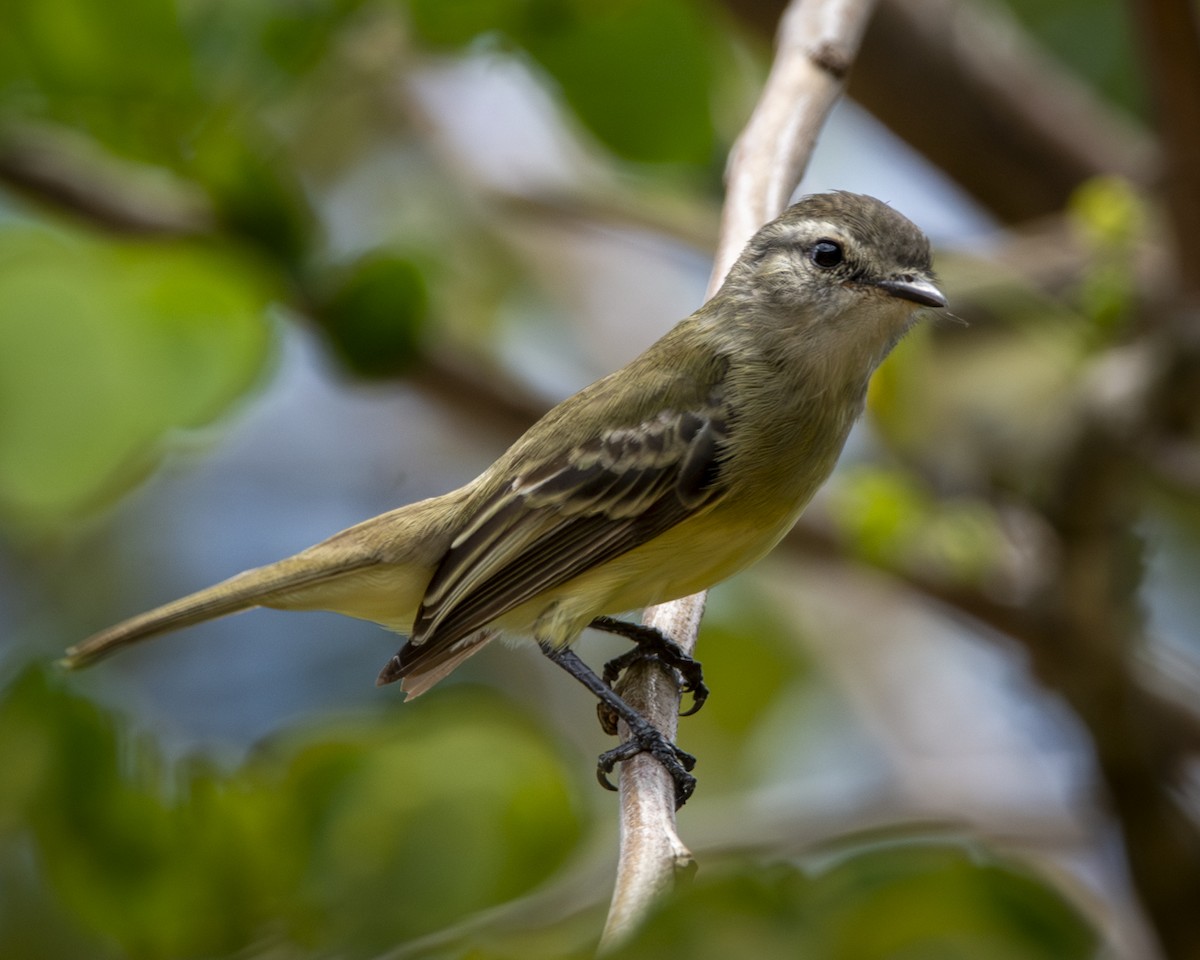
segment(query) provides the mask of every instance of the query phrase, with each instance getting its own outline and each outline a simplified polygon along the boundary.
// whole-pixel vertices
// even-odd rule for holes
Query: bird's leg
[[[682,806],[692,794],[697,780],[689,773],[696,761],[693,756],[681,750],[621,697],[569,648],[538,642],[542,652],[551,660],[568,672],[592,692],[608,711],[625,721],[629,731],[629,739],[617,747],[602,754],[598,757],[597,777],[602,786],[611,790],[616,789],[608,778],[617,763],[643,752],[648,753],[661,763],[674,780],[677,808]]]
[[[682,691],[693,695],[693,705],[680,716],[689,716],[701,709],[709,694],[709,689],[704,682],[701,664],[685,652],[659,629],[643,624],[630,622],[602,615],[589,623],[592,628],[624,637],[634,642],[637,646],[605,663],[602,677],[611,687],[624,669],[640,659],[653,659],[677,671],[683,679]],[[607,727],[605,717],[600,719],[607,732],[615,732]]]

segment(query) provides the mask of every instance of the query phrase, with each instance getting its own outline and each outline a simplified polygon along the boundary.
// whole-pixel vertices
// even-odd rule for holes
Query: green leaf
[[[402,373],[414,363],[429,314],[429,298],[423,272],[413,261],[397,255],[380,253],[370,256],[355,264],[324,305],[317,312],[317,319],[330,337],[337,353],[354,371],[370,376],[388,377]]]
[[[1137,250],[1144,242],[1148,217],[1144,203],[1130,184],[1118,177],[1096,177],[1082,184],[1072,195],[1068,209],[1069,221],[1091,255],[1080,277],[1075,294],[1075,299],[1081,312],[1091,323],[1097,333],[1097,347],[1107,346],[1132,323],[1138,293]]]
[[[289,272],[296,273],[302,266],[312,238],[314,218],[288,159],[283,154],[281,148],[253,131],[239,127],[237,118],[226,115],[212,123],[198,142],[187,171],[204,184],[210,193],[221,221],[234,234],[252,243],[280,262]]]
[[[611,954],[614,960],[683,956],[698,960],[746,956],[769,957],[819,957],[823,960],[1084,960],[1093,956],[1097,936],[1060,895],[1021,864],[1000,858],[975,845],[925,839],[901,843],[876,841],[803,868],[783,864],[764,868],[750,863],[728,865],[715,877],[711,872],[666,901],[632,942]]]
[[[173,0],[124,0],[114,5],[85,0],[14,0],[0,36],[0,124],[13,117],[19,123],[48,120],[82,133],[117,156],[167,168],[197,181],[209,193],[223,224],[294,267],[308,250],[313,221],[294,165],[283,146],[287,125],[268,122],[278,104],[297,91],[297,75],[320,64],[337,31],[360,0],[309,0],[300,16],[296,4],[284,0],[247,4],[232,0],[177,3]]]
[[[264,318],[270,286],[245,255],[199,244],[157,244],[101,241],[80,233],[14,226],[0,231],[0,518],[31,528],[60,523],[116,494],[151,463],[167,430],[206,424],[221,413],[254,382],[265,361],[270,332]]]
[[[471,913],[516,897],[545,879],[564,862],[579,837],[579,825],[562,768],[539,732],[512,708],[480,690],[451,689],[417,706],[409,705],[387,727],[322,735],[321,740],[294,753],[283,788],[294,796],[313,832],[306,902],[321,917],[321,938],[333,944],[353,942],[381,950],[403,940],[455,924]],[[310,918],[297,909],[293,922],[306,925]]]

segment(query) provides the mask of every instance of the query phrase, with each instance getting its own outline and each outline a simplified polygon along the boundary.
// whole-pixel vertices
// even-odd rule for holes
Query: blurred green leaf
[[[1068,212],[1073,223],[1093,248],[1112,249],[1129,254],[1141,236],[1146,217],[1144,205],[1131,185],[1120,177],[1095,177],[1080,186],[1071,197]]]
[[[1137,248],[1143,239],[1147,217],[1144,203],[1130,184],[1118,177],[1097,177],[1084,183],[1072,195],[1067,212],[1071,224],[1091,254],[1075,291],[1074,298],[1080,310],[1091,323],[1098,336],[1093,338],[1097,347],[1106,346],[1132,322],[1138,285],[1137,274]]]
[[[473,912],[518,896],[553,873],[573,850],[580,827],[564,771],[542,736],[519,712],[482,690],[455,689],[394,716],[389,726],[359,732],[356,743],[323,735],[321,743],[296,751],[288,770],[286,791],[296,797],[312,829],[313,850],[305,888],[325,919],[325,937],[332,943],[359,943],[376,950],[456,922]]]
[[[711,160],[713,148],[711,40],[702,4],[685,0],[562,0],[530,3],[519,40],[560,85],[565,98],[586,126],[618,154],[636,161],[705,164]]]
[[[873,425],[891,449],[945,489],[984,489],[1031,490],[1043,479],[1045,467],[1062,450],[1072,426],[1077,393],[1096,338],[1095,329],[1078,314],[1019,288],[1006,287],[990,295],[1010,323],[975,327],[961,335],[936,335],[928,323],[907,336],[872,378],[867,401]]]
[[[363,5],[363,0],[256,0],[252,4],[240,0],[180,0],[178,8],[201,74],[212,89],[223,96],[240,88],[262,94],[265,82],[275,93],[320,62],[346,20]]]
[[[223,114],[210,119],[203,136],[199,137],[188,165],[188,173],[202,183],[210,193],[219,217],[226,229],[255,245],[278,260],[287,272],[294,273],[302,266],[312,238],[314,219],[294,172],[279,147],[255,131],[240,127],[236,115]]]
[[[794,625],[782,619],[778,610],[747,582],[735,582],[720,586],[710,598],[698,645],[706,672],[711,682],[719,684],[719,696],[712,697],[701,712],[682,729],[685,734],[694,736],[698,727],[719,729],[730,737],[735,752],[744,747],[744,739],[781,692],[803,677],[809,665],[804,659],[804,649],[793,637]],[[729,771],[733,778],[743,777],[746,771],[735,768]]]
[[[830,509],[840,531],[856,555],[886,568],[916,570],[957,583],[978,583],[997,568],[1004,541],[998,519],[987,503],[972,499],[937,498],[919,485],[913,476],[898,471],[860,465],[844,471],[830,495]]]
[[[152,459],[166,430],[195,426],[211,421],[248,388],[263,367],[269,336],[264,313],[271,287],[250,258],[217,247],[188,243],[164,245],[96,240],[84,234],[12,225],[0,231],[0,514],[29,527],[60,522],[116,492]]]
[[[246,5],[234,0],[196,4],[169,0],[131,0],[114,5],[82,0],[13,0],[0,36],[0,120],[50,120],[85,133],[120,156],[169,168],[197,180],[209,193],[226,226],[294,266],[308,249],[313,223],[291,161],[284,158],[277,127],[268,123],[268,107],[291,93],[296,73],[320,61],[337,28],[359,0],[309,0],[303,15],[287,0]]]
[[[631,942],[610,954],[616,960],[684,955],[695,960],[748,956],[761,958],[816,957],[828,960],[1081,960],[1092,957],[1097,938],[1074,909],[1052,889],[1021,866],[972,846],[931,840],[902,843],[875,842],[839,857],[803,868],[782,864],[770,868],[741,863],[701,877],[669,898]]]
[[[374,254],[356,263],[328,299],[316,312],[317,319],[331,339],[335,350],[348,365],[357,372],[371,376],[395,376],[407,370],[416,360],[418,346],[428,321],[429,295],[422,270],[411,260],[397,255]]]
[[[439,0],[407,0],[406,5],[414,29],[424,42],[434,47],[462,47],[491,32],[514,33],[525,8],[530,5],[530,0],[459,0],[453,3],[446,3]]]

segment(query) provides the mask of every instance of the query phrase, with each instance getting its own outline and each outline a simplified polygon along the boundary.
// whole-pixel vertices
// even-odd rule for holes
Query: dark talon
[[[564,669],[590,690],[601,702],[600,715],[602,724],[611,723],[614,727],[617,719],[623,720],[629,731],[629,739],[599,756],[597,764],[597,777],[601,785],[608,789],[615,789],[608,777],[615,765],[640,753],[648,753],[662,765],[671,776],[675,786],[676,808],[681,807],[694,791],[696,780],[688,773],[695,767],[695,757],[681,750],[643,716],[613,691],[611,685],[598,676],[570,649],[543,642],[539,644],[544,654]]]
[[[706,701],[709,695],[709,689],[699,676],[694,685],[688,684],[683,687],[684,692],[691,692],[693,696],[693,704],[689,709],[680,713],[680,716],[685,717],[690,716],[698,712]]]
[[[695,757],[678,748],[656,729],[647,724],[646,728],[623,743],[599,756],[597,766],[597,779],[604,788],[611,790],[617,790],[608,777],[618,762],[623,762],[643,752],[649,753],[670,773],[675,785],[676,810],[681,808],[694,792],[697,779],[689,774],[696,764]]]
[[[653,659],[678,672],[682,679],[681,692],[693,694],[693,704],[688,710],[681,712],[680,716],[689,716],[698,712],[708,698],[710,690],[704,682],[701,663],[688,655],[671,639],[655,628],[610,617],[598,617],[589,624],[592,628],[624,637],[635,642],[637,646],[607,662],[603,668],[602,677],[609,686],[615,684],[622,672],[635,662],[642,659]],[[602,716],[601,725],[605,723]]]

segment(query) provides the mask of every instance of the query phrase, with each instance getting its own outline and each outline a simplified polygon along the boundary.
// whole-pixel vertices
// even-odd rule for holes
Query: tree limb
[[[0,130],[0,181],[40,203],[75,216],[115,233],[166,236],[190,236],[214,232],[217,220],[207,194],[194,184],[171,176],[163,170],[121,160],[84,135],[65,129],[8,122]]]
[[[1177,274],[1190,295],[1200,299],[1200,111],[1197,107],[1197,92],[1200,88],[1200,25],[1195,4],[1176,0],[1140,0],[1128,4],[1131,18],[1139,29],[1145,72],[1153,104],[1157,128],[1163,149],[1163,191],[1167,200],[1167,219],[1175,242]]]
[[[1057,212],[1077,185],[1094,176],[1115,173],[1146,186],[1155,179],[1158,166],[1153,145],[1133,121],[1111,108],[1032,39],[1000,5],[963,0],[881,0],[862,42],[862,54],[850,82],[849,94],[1005,222],[1014,223]],[[783,0],[729,0],[730,11],[767,35],[783,7]]]
[[[813,150],[819,130],[842,91],[873,7],[873,0],[792,0],[780,23],[774,64],[754,111],[731,154],[720,238],[708,292],[714,293],[749,237],[764,223],[783,210],[799,182]],[[676,831],[673,785],[653,759],[641,754],[622,764],[620,780],[622,821],[618,874],[601,949],[614,947],[635,928],[655,900],[693,860]],[[673,738],[681,694],[676,679],[656,664],[644,664],[627,678],[621,694]],[[688,653],[693,653],[706,597],[700,594],[645,610],[644,622],[665,632]]]

